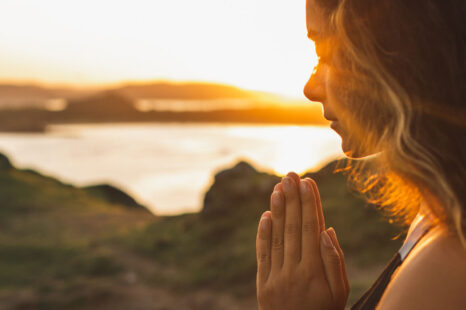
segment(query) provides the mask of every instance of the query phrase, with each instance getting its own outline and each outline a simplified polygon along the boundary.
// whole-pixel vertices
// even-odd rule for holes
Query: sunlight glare
[[[335,159],[343,156],[341,150],[335,151],[335,145],[341,144],[341,138],[334,132],[325,127],[299,126],[273,126],[261,128],[251,126],[252,127],[233,127],[228,131],[233,135],[245,139],[249,139],[263,142],[269,144],[272,148],[260,158],[256,158],[250,153],[245,150],[244,157],[254,162],[259,168],[271,167],[271,172],[282,176],[287,174],[288,172],[293,171],[299,174],[317,169],[327,162],[322,162],[322,158],[328,158]]]

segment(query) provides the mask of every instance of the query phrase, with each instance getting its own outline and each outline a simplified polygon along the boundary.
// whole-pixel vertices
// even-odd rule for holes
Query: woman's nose
[[[318,102],[323,102],[325,98],[325,85],[324,78],[321,71],[317,68],[313,73],[308,81],[305,86],[303,92],[306,97],[311,101]]]

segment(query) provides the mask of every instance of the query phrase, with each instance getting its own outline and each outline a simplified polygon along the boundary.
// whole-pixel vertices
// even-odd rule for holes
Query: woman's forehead
[[[328,20],[327,16],[324,11],[319,5],[316,0],[306,0],[306,23],[307,27],[308,35],[314,41],[319,39],[324,36],[328,29]]]

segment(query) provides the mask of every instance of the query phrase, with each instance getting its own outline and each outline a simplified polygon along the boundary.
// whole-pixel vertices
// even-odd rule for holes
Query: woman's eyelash
[[[328,63],[326,64],[330,63],[330,57],[326,56],[318,56],[318,59],[319,63]]]
[[[316,53],[318,57],[319,63],[327,63],[327,64],[331,62],[332,54],[331,56],[331,51],[329,48],[328,44],[324,43],[317,43],[316,41],[315,45]]]

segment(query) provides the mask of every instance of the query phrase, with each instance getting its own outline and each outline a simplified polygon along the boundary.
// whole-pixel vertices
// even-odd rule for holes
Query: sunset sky
[[[56,84],[78,84],[85,85],[118,83],[124,81],[166,79],[188,81],[198,80],[225,83],[249,89],[262,90],[301,98],[303,87],[316,62],[313,44],[306,37],[305,12],[305,1],[261,0],[96,0],[65,1],[61,0],[1,0],[0,8],[0,81],[41,82]]]

